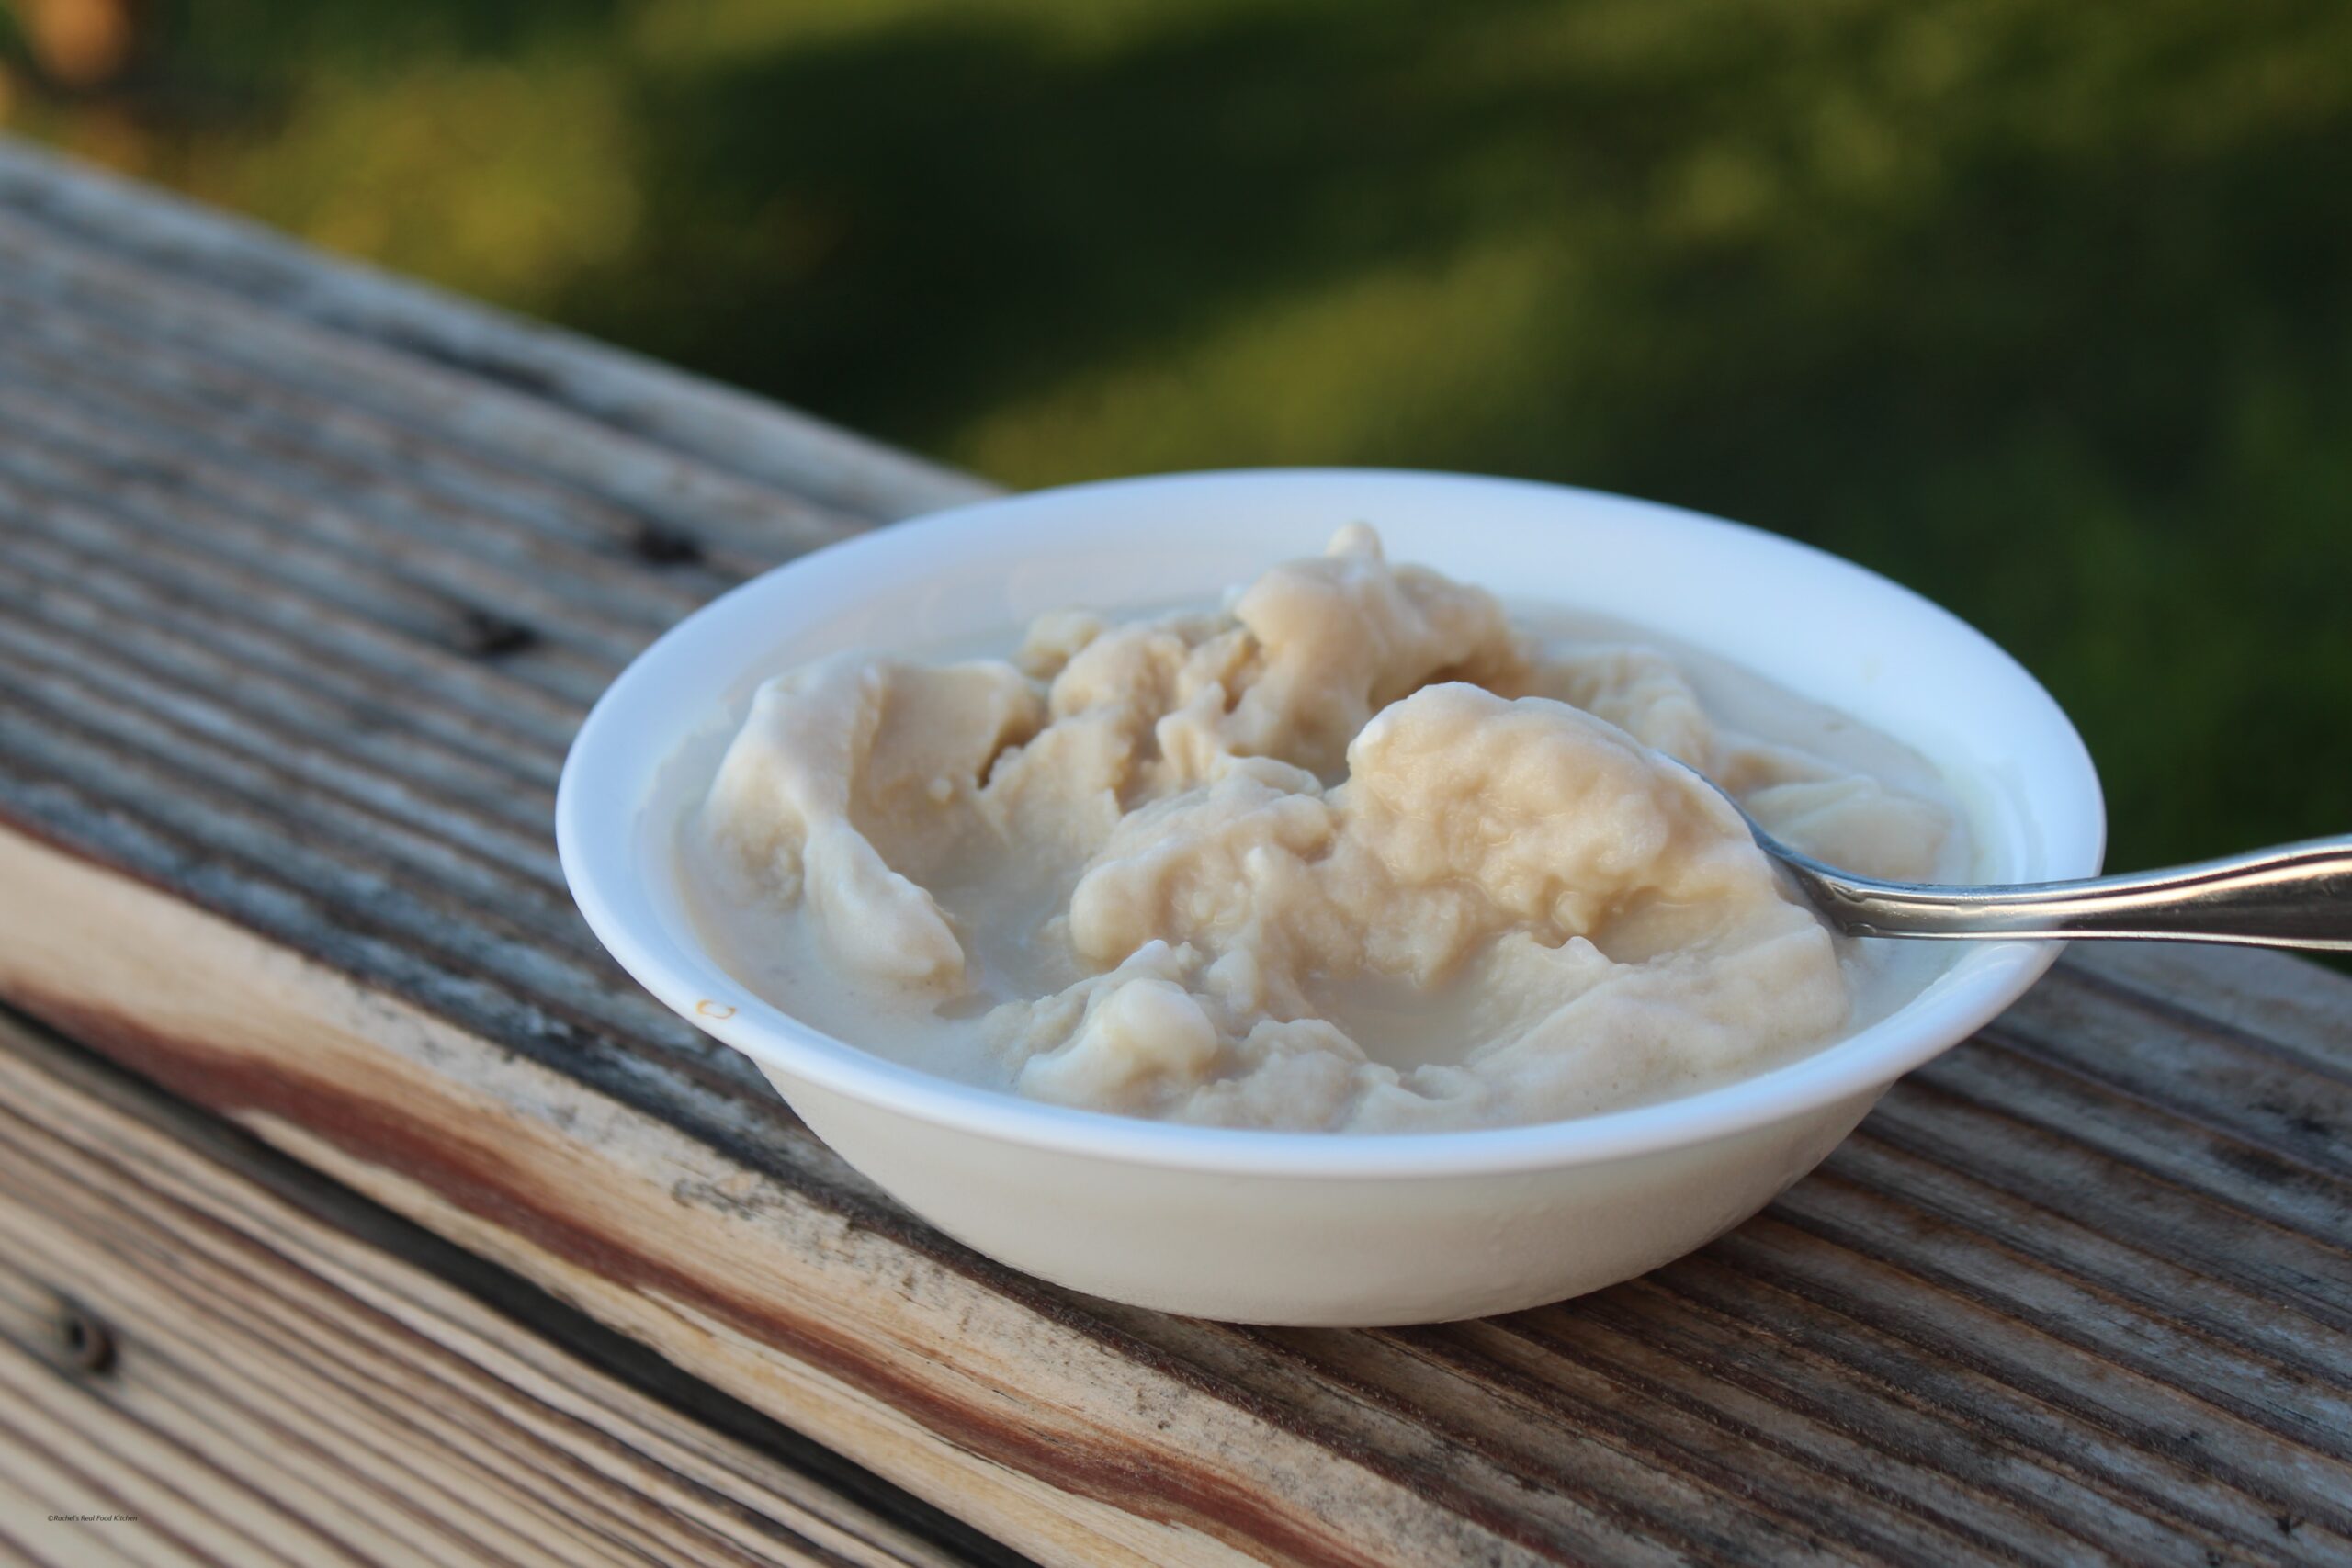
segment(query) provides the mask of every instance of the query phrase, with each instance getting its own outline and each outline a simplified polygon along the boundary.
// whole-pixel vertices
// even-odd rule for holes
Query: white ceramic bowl
[[[842,1043],[748,993],[695,941],[673,876],[675,826],[721,746],[760,679],[844,647],[897,648],[1012,631],[1033,614],[1074,604],[1114,609],[1212,597],[1282,558],[1317,552],[1340,524],[1376,525],[1391,556],[1528,600],[1622,615],[1732,659],[1904,740],[1941,767],[1969,812],[1984,880],[2029,880],[2095,874],[2104,842],[2101,793],[2082,742],[2049,694],[1994,644],[1936,605],[1851,564],[1780,537],[1658,505],[1554,486],[1422,473],[1312,469],[1173,476],[1077,487],[961,507],[824,549],[751,581],[690,616],[638,658],[597,704],[568,755],[556,807],[560,854],[574,897],[601,942],[659,999],[755,1062],[817,1134],[906,1206],[978,1250],[1051,1280],[1142,1306],[1238,1321],[1386,1325],[1490,1314],[1591,1291],[1660,1265],[1736,1224],[1827,1156],[1896,1077],[1960,1041],[2024,991],[2056,956],[2056,943],[1968,943],[1913,1002],[1845,1042],[1754,1078],[1672,1101],[1555,1124],[1407,1135],[1328,1135],[1170,1125],[1040,1104],[924,1075]]]

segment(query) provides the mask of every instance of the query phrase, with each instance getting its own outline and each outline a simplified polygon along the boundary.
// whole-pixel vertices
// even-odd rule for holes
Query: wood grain
[[[947,1568],[995,1553],[950,1531],[909,1529],[910,1503],[865,1481],[879,1510],[778,1450],[722,1432],[708,1411],[670,1407],[555,1342],[567,1310],[274,1154],[0,1017],[0,1486],[9,1493],[5,1528],[28,1555],[56,1565],[120,1562],[437,1564],[790,1564],[811,1568]]]
[[[745,1064],[661,1010],[605,960],[570,909],[547,840],[553,777],[583,705],[627,655],[692,602],[814,541],[972,489],[723,395],[11,152],[0,158],[0,994],[1028,1553],[1060,1562],[2266,1562],[2352,1560],[2352,982],[2288,959],[2083,951],[1983,1036],[1905,1081],[1815,1178],[1704,1252],[1618,1291],[1503,1320],[1387,1334],[1254,1331],[1130,1312],[1010,1275],[900,1213],[805,1133]]]

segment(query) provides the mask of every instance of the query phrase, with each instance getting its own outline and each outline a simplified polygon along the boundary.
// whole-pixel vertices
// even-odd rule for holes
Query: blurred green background
[[[1742,0],[1387,5],[1357,0],[0,0],[0,123],[359,255],[757,389],[1017,486],[1163,468],[1308,461],[1431,466],[1560,479],[1672,501],[1758,523],[1852,556],[1950,604],[2018,654],[2075,714],[2109,781],[2117,864],[2149,863],[2352,826],[2352,6],[2336,0]]]

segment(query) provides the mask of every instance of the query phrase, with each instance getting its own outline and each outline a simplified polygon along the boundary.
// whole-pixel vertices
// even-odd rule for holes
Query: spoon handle
[[[1826,919],[1846,934],[1933,939],[2131,938],[2352,951],[2352,836],[2315,840],[2165,870],[2076,881],[2003,886],[1950,886],[1879,882],[1852,875],[1784,851],[1784,863]]]

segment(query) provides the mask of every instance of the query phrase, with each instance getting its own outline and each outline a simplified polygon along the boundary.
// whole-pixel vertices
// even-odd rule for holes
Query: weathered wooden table
[[[371,275],[17,147],[0,146],[0,994],[20,1017],[0,1032],[0,1559],[50,1562],[2352,1562],[2352,982],[2290,958],[2212,951],[2080,950],[2007,1018],[1899,1088],[1825,1168],[1730,1237],[1634,1285],[1516,1317],[1401,1333],[1266,1331],[1164,1318],[1072,1296],[978,1259],[897,1211],[811,1139],[747,1066],[655,1007],[606,961],[571,910],[549,843],[550,789],[572,725],[632,651],[715,591],[802,549],[981,488],[763,403]]]

